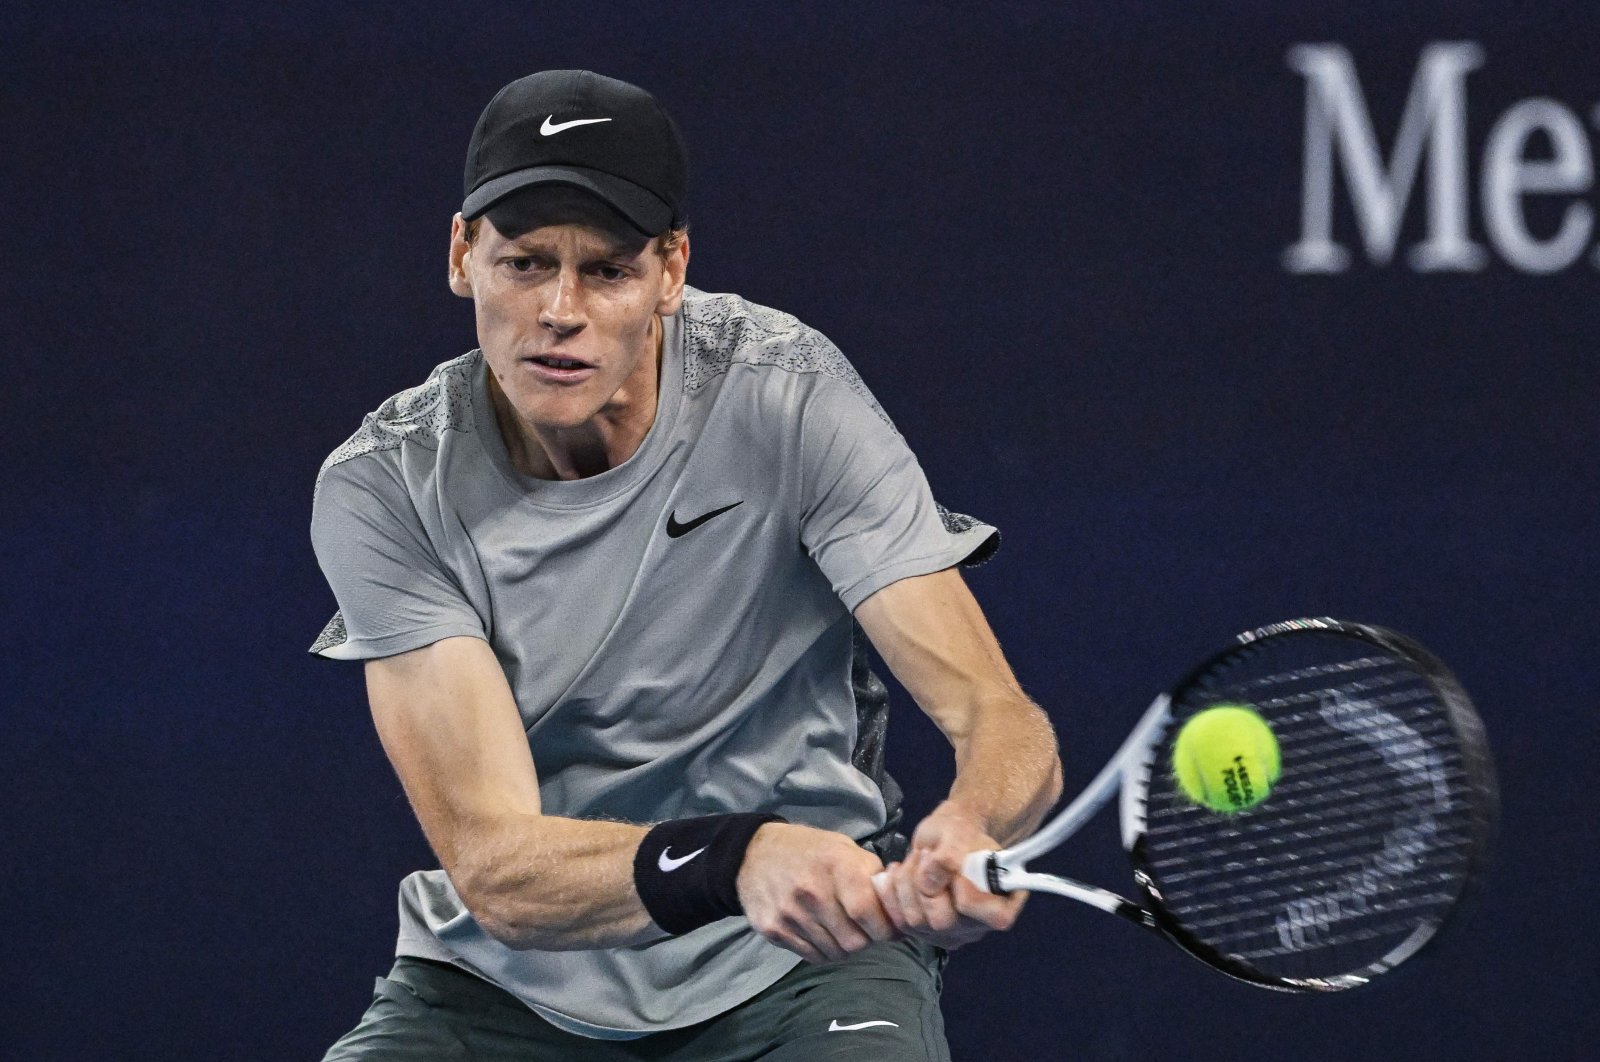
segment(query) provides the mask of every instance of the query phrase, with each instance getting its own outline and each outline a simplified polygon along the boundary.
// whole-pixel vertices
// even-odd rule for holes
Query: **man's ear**
[[[448,283],[452,292],[464,298],[473,298],[471,270],[472,266],[471,245],[466,238],[467,226],[459,212],[452,218],[448,262]]]
[[[666,283],[661,297],[656,308],[656,314],[663,316],[672,316],[677,313],[682,304],[687,267],[690,255],[690,242],[686,232],[680,244],[671,251],[665,260]]]

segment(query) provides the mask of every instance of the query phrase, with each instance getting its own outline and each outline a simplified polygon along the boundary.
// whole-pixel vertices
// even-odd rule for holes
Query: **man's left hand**
[[[975,814],[948,800],[940,804],[915,830],[905,863],[893,863],[873,881],[882,903],[899,932],[953,950],[992,931],[1010,929],[1026,900],[1026,892],[997,895],[981,891],[962,876],[962,864],[969,853],[1000,848]]]

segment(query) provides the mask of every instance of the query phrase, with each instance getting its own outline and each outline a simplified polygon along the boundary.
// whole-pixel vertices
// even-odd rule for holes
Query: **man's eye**
[[[524,257],[516,257],[507,260],[507,264],[514,270],[520,272],[529,272],[533,267],[533,259]]]
[[[622,279],[626,276],[626,272],[618,266],[602,265],[596,268],[596,273],[603,279],[609,281],[614,281]]]

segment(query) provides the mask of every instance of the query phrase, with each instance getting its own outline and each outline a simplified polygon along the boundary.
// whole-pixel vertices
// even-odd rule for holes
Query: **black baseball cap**
[[[588,191],[612,206],[645,235],[653,236],[682,225],[687,176],[687,152],[680,133],[657,99],[634,85],[584,70],[550,70],[526,76],[503,87],[483,111],[472,134],[465,166],[463,218],[472,221],[504,198],[529,187],[548,184],[569,185]]]

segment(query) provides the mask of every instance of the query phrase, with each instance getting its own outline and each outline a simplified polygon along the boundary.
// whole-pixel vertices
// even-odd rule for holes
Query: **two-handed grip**
[[[976,887],[987,893],[1004,894],[1007,890],[999,886],[999,878],[997,852],[990,850],[981,850],[970,853],[963,862],[962,875]],[[872,876],[872,885],[881,895],[886,885],[888,872],[880,871]]]

